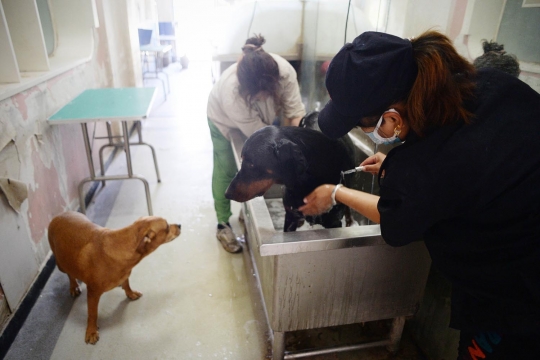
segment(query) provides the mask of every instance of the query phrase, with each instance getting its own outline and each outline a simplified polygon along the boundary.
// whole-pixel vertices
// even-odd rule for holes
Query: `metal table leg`
[[[170,83],[168,74],[165,73],[163,69],[164,69],[164,58],[165,54],[162,52],[160,52],[156,54],[156,77],[158,77],[158,73],[160,72],[165,75],[167,82],[167,89],[168,89],[167,93],[170,93]],[[167,99],[167,95],[165,92],[164,97],[165,95],[165,100]],[[158,65],[158,60],[159,62],[159,68]]]
[[[99,150],[99,157],[101,169],[101,176],[104,176],[105,172],[104,171],[103,150],[108,147],[124,148],[123,142],[115,144],[112,140],[113,138],[122,137],[124,136],[113,136],[111,130],[109,121],[107,123],[107,130],[108,134],[107,137],[95,137],[95,139],[108,139],[109,143],[101,146]],[[145,145],[149,147],[152,153],[154,164],[155,169],[158,183],[162,182],[161,181],[157,160],[156,152],[153,146],[147,143],[143,142],[142,137],[142,128],[141,121],[135,121],[135,126],[137,130],[139,140],[136,142],[130,143],[130,147],[137,145]],[[103,180],[103,186],[105,186],[105,182]]]
[[[108,144],[107,144],[103,146],[99,149],[99,156],[101,172],[101,176],[105,175],[104,163],[103,158],[103,151],[106,147],[115,146],[113,139],[112,133],[111,124],[108,120],[106,123],[107,132]],[[106,185],[106,181],[102,181],[102,186]]]
[[[93,163],[88,131],[87,127],[87,123],[81,123],[81,124],[87,157],[90,173],[90,177],[91,179],[95,178],[95,172]],[[81,211],[84,215],[86,212],[85,201],[82,190],[83,190],[83,186],[86,181],[82,180],[78,186],[79,194],[79,198]]]
[[[147,143],[143,142],[142,137],[142,122],[137,120],[136,125],[139,139],[138,143],[132,144],[130,145],[144,145],[148,146],[151,150],[154,162],[157,179],[158,183],[161,182],[160,175],[157,162],[157,158],[155,150],[153,146]]]
[[[123,132],[124,138],[124,149],[126,154],[126,158],[128,173],[129,178],[136,178],[142,181],[145,187],[146,196],[147,200],[147,204],[149,215],[153,215],[151,200],[148,182],[145,178],[138,176],[133,175],[131,159],[130,148],[129,135],[128,130],[127,121],[122,121]]]
[[[145,187],[146,198],[149,215],[153,215],[150,193],[148,181],[143,177],[138,175],[134,175],[132,169],[129,139],[129,135],[127,127],[127,121],[122,121],[124,144],[123,144],[126,156],[128,171],[128,175],[100,176],[96,176],[92,156],[92,152],[86,123],[81,123],[89,168],[90,173],[90,177],[83,179],[79,184],[78,188],[81,213],[86,214],[86,207],[83,192],[84,183],[96,181],[115,180],[137,179],[142,181]]]

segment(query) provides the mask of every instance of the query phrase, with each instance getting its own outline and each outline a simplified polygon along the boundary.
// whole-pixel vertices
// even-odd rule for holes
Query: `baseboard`
[[[4,358],[9,350],[18,333],[22,327],[32,308],[36,302],[56,265],[54,255],[51,254],[50,258],[48,259],[24,298],[14,313],[12,313],[4,330],[0,336],[0,360]]]

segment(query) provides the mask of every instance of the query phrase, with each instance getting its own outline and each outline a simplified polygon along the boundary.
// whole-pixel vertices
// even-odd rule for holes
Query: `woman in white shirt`
[[[238,129],[248,137],[262,127],[273,124],[276,119],[280,119],[281,124],[297,126],[301,119],[305,114],[305,108],[301,100],[296,71],[287,61],[278,55],[265,52],[262,46],[265,42],[264,36],[258,35],[248,39],[242,49],[243,54],[239,61],[225,70],[209,95],[207,114],[213,145],[213,166],[212,189],[215,209],[218,222],[217,237],[226,251],[233,253],[240,252],[242,248],[230,227],[229,220],[231,215],[230,202],[224,195],[227,188],[237,171],[229,136],[231,130]]]

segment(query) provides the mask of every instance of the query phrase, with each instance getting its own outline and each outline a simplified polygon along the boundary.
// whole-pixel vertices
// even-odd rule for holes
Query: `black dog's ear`
[[[298,176],[305,172],[307,168],[307,161],[299,146],[293,142],[287,139],[281,139],[276,141],[274,145],[274,152],[277,158],[281,165],[287,168],[292,170],[292,172]]]

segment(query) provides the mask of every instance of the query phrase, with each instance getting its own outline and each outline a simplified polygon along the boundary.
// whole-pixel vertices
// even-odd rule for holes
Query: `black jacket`
[[[540,329],[540,95],[520,80],[493,69],[485,69],[478,72],[476,98],[466,107],[475,115],[472,124],[447,126],[436,130],[421,139],[412,134],[403,144],[391,150],[381,168],[380,195],[378,206],[381,217],[381,232],[386,242],[395,246],[405,245],[415,240],[424,239],[434,264],[453,284],[451,327],[473,331],[494,330],[520,332]]]

